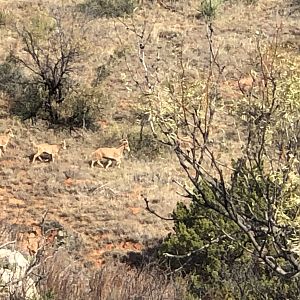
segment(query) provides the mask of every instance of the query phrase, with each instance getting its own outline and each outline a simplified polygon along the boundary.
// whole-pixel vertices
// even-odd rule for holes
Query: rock
[[[6,285],[6,287],[2,292],[1,297],[4,296],[8,297],[13,294],[21,299],[31,300],[35,300],[40,299],[40,297],[35,286],[35,283],[33,279],[26,275],[26,272],[29,266],[29,262],[27,260],[20,252],[7,249],[0,249],[0,281],[2,285]]]

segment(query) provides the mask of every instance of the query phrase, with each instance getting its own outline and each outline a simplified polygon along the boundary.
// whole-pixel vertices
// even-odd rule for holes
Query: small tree
[[[58,107],[63,103],[67,95],[71,90],[75,83],[72,79],[72,74],[74,73],[76,64],[78,62],[83,49],[82,39],[84,32],[83,28],[73,23],[66,26],[66,18],[70,17],[72,21],[76,19],[73,15],[69,16],[62,10],[53,12],[51,17],[40,15],[32,19],[31,24],[17,28],[17,32],[24,45],[23,49],[24,53],[19,55],[13,54],[14,59],[27,69],[33,76],[32,83],[37,86],[42,94],[42,103],[40,107],[44,109],[52,123],[57,123],[59,119]]]

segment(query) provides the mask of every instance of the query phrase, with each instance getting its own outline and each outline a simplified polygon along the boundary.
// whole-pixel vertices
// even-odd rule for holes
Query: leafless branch
[[[4,248],[9,245],[17,243],[16,242],[16,240],[12,241],[10,241],[0,245],[0,249]]]
[[[208,248],[213,244],[217,243],[227,238],[227,235],[223,235],[219,237],[212,240],[211,241],[200,248],[194,250],[182,255],[171,254],[166,252],[162,254],[166,257],[178,258],[178,259],[190,257],[191,256]]]
[[[145,202],[146,206],[146,210],[157,217],[163,220],[169,221],[173,221],[175,220],[174,218],[170,218],[164,217],[155,212],[154,210],[150,208],[148,199],[146,197],[142,196]]]

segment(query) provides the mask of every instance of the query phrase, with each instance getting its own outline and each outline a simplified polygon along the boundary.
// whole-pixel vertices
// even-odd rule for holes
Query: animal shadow
[[[36,162],[45,163],[50,163],[52,160],[52,155],[47,153],[44,153],[40,155],[40,159],[38,158],[37,157]],[[35,154],[36,153],[33,153],[28,156],[27,156],[29,160],[30,164],[31,163],[33,162],[33,158]]]

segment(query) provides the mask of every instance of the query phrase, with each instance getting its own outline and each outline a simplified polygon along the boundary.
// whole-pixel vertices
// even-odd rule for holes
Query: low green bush
[[[130,141],[131,145],[131,146],[134,150],[135,154],[138,158],[145,159],[154,159],[159,156],[165,156],[169,153],[171,152],[169,147],[164,145],[155,139],[152,133],[152,132],[145,130],[141,136],[140,129],[140,127],[136,126],[136,128],[131,129],[128,133],[128,140]]]
[[[24,73],[13,58],[9,56],[0,66],[0,89],[8,94],[10,98],[9,108],[11,108],[9,112],[21,118],[22,120],[26,120],[35,117],[38,112],[42,106],[42,91],[41,86],[37,84],[33,84],[29,79]]]
[[[216,15],[217,10],[219,5],[224,1],[220,0],[203,0],[200,2],[199,13],[199,17],[204,17],[210,19],[214,18]]]
[[[266,267],[257,259],[250,255],[247,249],[251,249],[251,245],[247,241],[245,234],[240,233],[233,235],[238,229],[235,223],[203,207],[203,200],[200,195],[196,195],[189,206],[179,202],[173,214],[175,220],[174,225],[174,233],[170,234],[165,240],[160,251],[161,257],[167,257],[166,261],[166,265],[177,271],[181,270],[184,277],[189,278],[191,285],[190,291],[192,299],[291,299],[296,299],[300,291],[300,280],[297,278],[288,280],[277,276],[273,271]],[[202,191],[213,201],[213,195],[210,190],[203,185]],[[239,192],[244,193],[242,187]],[[225,233],[229,233],[227,237]],[[171,257],[167,255],[171,253]]]
[[[82,4],[80,4],[79,9],[89,14],[94,17],[111,17],[109,18],[117,17],[121,17],[123,16],[132,14],[137,5],[136,1],[132,0],[88,0]]]

